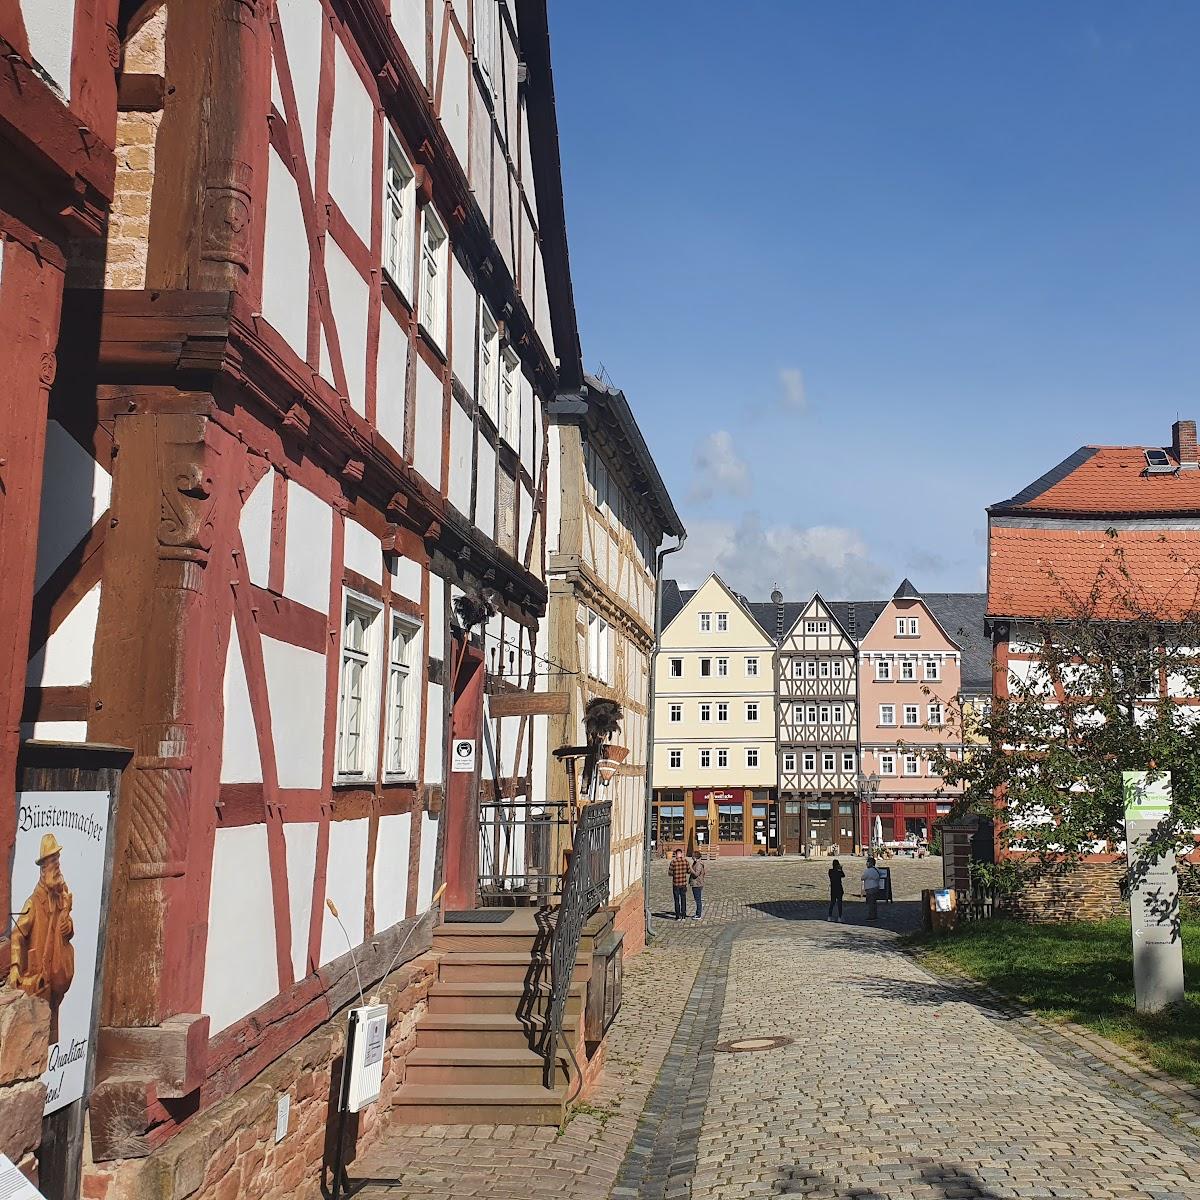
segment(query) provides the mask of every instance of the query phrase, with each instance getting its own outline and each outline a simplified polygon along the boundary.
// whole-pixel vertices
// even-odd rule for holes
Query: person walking
[[[706,863],[700,850],[697,848],[689,869],[691,887],[695,906],[694,919],[698,920],[702,919],[703,909],[703,891],[706,873]]]
[[[868,857],[866,867],[861,878],[863,893],[867,907],[867,920],[878,920],[878,905],[882,884],[882,876],[876,865],[875,857]]]
[[[680,848],[676,848],[668,865],[672,886],[675,920],[681,920],[686,918],[686,906],[687,886],[690,875],[690,870],[688,862]]]
[[[827,919],[841,922],[843,914],[844,884],[844,871],[838,860],[834,859],[828,872],[830,896]],[[834,919],[834,909],[836,903],[837,915]]]

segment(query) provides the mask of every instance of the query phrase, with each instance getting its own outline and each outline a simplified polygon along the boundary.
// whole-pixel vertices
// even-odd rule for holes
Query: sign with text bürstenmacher
[[[1124,771],[1123,776],[1127,852],[1131,878],[1130,899],[1136,1008],[1143,1012],[1156,1012],[1184,1000],[1183,956],[1179,922],[1178,875],[1173,852],[1162,853],[1156,860],[1142,860],[1142,852],[1148,845],[1159,823],[1170,813],[1172,800],[1170,772]]]

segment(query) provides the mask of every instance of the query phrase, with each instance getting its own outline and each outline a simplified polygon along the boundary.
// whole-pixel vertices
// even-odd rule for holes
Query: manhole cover
[[[719,1043],[715,1047],[716,1051],[726,1053],[759,1052],[777,1049],[792,1043],[792,1038],[775,1036],[776,1037],[753,1037],[740,1039]]]

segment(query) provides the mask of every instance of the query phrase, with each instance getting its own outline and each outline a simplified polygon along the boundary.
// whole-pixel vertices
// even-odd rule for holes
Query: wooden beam
[[[533,692],[514,691],[489,696],[489,716],[496,717],[542,715],[562,715],[567,713],[569,708],[569,695],[564,691]]]

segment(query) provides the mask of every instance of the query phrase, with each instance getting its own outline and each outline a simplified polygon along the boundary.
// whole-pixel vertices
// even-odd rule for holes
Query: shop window
[[[718,837],[721,842],[744,842],[744,811],[742,805],[718,805]]]
[[[685,828],[684,807],[680,805],[659,806],[658,822],[659,841],[680,843],[684,841],[685,835]]]

